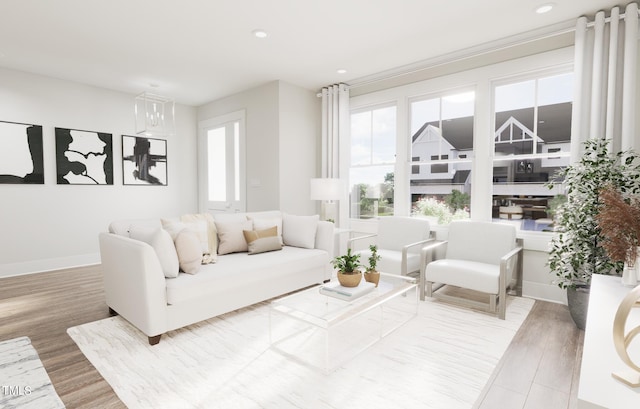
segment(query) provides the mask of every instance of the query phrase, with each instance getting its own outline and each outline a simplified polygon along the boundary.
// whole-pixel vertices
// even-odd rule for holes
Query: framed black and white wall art
[[[55,128],[57,183],[62,184],[94,185],[113,185],[113,161],[112,134],[61,128]]]
[[[148,185],[167,186],[167,140],[135,136],[122,135],[122,147],[123,185]]]
[[[0,184],[44,184],[43,145],[43,139],[42,126],[38,125],[8,122],[0,121]]]

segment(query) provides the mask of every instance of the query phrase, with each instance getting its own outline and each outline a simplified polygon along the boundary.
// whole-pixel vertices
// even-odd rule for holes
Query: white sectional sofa
[[[160,246],[155,242],[147,242],[130,237],[135,230],[144,229],[156,231],[156,237],[166,237],[162,219],[128,220],[113,221],[109,227],[109,232],[100,233],[99,238],[105,289],[106,302],[112,314],[119,314],[149,337],[149,343],[153,345],[159,342],[163,333],[293,291],[330,280],[332,272],[330,262],[333,256],[334,240],[333,223],[320,221],[314,216],[293,216],[277,211],[214,216],[216,225],[222,227],[221,223],[243,222],[262,227],[271,222],[280,223],[277,227],[282,246],[281,250],[250,254],[246,252],[235,252],[224,254],[212,254],[216,263],[200,265],[196,274],[177,273],[175,278],[166,278],[167,254],[173,256],[170,248]],[[169,262],[170,269],[178,267]],[[218,249],[224,245],[220,241]]]

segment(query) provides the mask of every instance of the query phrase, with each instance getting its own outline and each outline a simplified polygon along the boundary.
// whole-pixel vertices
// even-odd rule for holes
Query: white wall
[[[315,92],[286,83],[280,81],[280,93],[279,97],[280,105],[279,115],[280,133],[279,149],[280,183],[280,209],[293,214],[318,214],[318,201],[310,201],[310,179],[319,176],[318,172],[320,160],[319,153],[321,103]]]
[[[99,262],[98,233],[106,230],[110,221],[119,218],[130,218],[170,216],[197,211],[196,155],[196,110],[192,107],[177,105],[177,131],[175,136],[168,137],[168,186],[122,186],[121,134],[134,135],[135,127],[133,111],[134,96],[71,82],[0,68],[0,121],[32,123],[43,126],[45,185],[24,185],[0,184],[0,277]],[[104,132],[113,134],[114,186],[56,185],[54,127]]]
[[[278,130],[279,125],[278,104],[279,86],[277,80],[266,84],[198,107],[197,112],[197,122],[203,121],[240,110],[246,110],[246,145],[247,211],[271,210],[280,208],[280,198]]]
[[[197,108],[197,122],[207,120],[240,110],[246,110],[246,145],[247,211],[255,211],[279,209],[294,214],[317,214],[317,204],[309,199],[309,179],[317,177],[318,143],[320,132],[320,102],[313,91],[280,81],[274,81],[210,103]]]

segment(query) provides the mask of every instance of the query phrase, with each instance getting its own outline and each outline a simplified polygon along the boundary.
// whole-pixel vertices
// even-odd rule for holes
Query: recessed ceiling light
[[[543,14],[548,12],[552,10],[555,5],[554,3],[547,3],[539,6],[535,9],[535,12],[539,14]]]
[[[339,74],[344,74],[348,71],[345,69],[338,69],[336,72]]]
[[[253,30],[252,33],[256,38],[266,38],[268,34],[267,33],[266,31],[259,29],[255,29],[257,30]]]

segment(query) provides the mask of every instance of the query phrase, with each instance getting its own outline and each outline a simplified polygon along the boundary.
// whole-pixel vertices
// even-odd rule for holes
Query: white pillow
[[[218,235],[218,240],[219,244],[218,249],[218,254],[221,255],[237,252],[248,252],[248,246],[243,233],[243,230],[252,230],[253,223],[249,219],[242,222],[221,222],[217,221],[215,222]]]
[[[174,243],[169,233],[161,228],[151,228],[143,226],[137,226],[133,225],[130,229],[129,234],[132,239],[139,240],[151,245],[157,255],[165,277],[168,278],[174,278],[178,276],[179,270],[179,260]]]
[[[315,239],[319,217],[318,215],[308,216],[296,216],[287,214],[283,214],[282,233],[284,244],[290,246],[306,248],[310,249],[315,248]]]
[[[196,274],[199,270],[201,264],[202,258],[201,246],[197,236],[194,232],[187,228],[185,228],[177,234],[174,242],[179,261],[180,270],[188,274]]]

